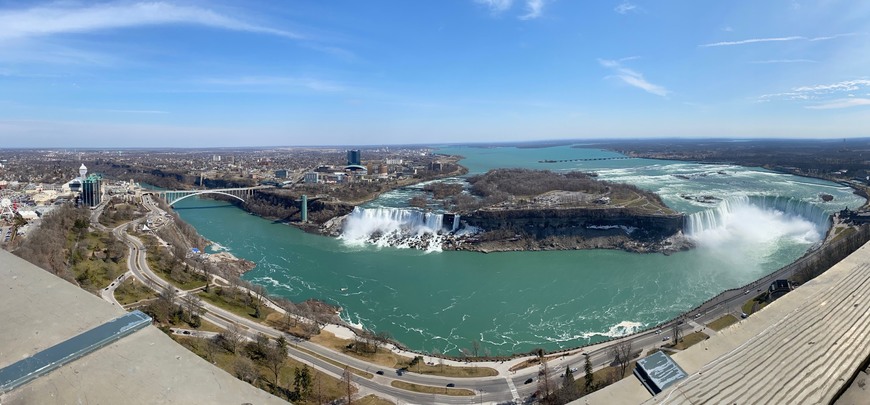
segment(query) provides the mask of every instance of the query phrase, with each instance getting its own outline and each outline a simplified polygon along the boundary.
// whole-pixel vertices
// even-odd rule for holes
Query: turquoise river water
[[[474,340],[481,342],[482,353],[507,354],[542,347],[550,350],[592,343],[655,325],[691,308],[726,289],[743,285],[797,259],[823,237],[828,227],[826,215],[845,206],[853,208],[865,202],[848,188],[834,183],[730,165],[712,165],[640,159],[542,163],[538,161],[622,156],[613,152],[564,146],[538,149],[455,147],[439,149],[440,153],[464,155],[463,163],[473,174],[500,167],[594,171],[604,180],[630,183],[657,192],[670,207],[688,214],[686,234],[696,242],[698,248],[670,255],[632,253],[610,250],[482,253],[426,251],[376,246],[354,240],[307,234],[291,226],[256,217],[223,201],[187,199],[176,206],[179,215],[219,248],[258,264],[243,278],[265,286],[270,293],[296,300],[316,298],[341,306],[344,320],[375,330],[385,330],[412,349],[456,354]],[[411,194],[419,192],[414,187],[386,194],[366,207],[403,207]],[[822,203],[819,193],[834,195],[833,202]],[[716,198],[703,203],[689,198],[702,196]]]

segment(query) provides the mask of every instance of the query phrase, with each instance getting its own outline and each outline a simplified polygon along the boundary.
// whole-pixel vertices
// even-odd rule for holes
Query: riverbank
[[[442,250],[468,251],[486,253],[518,251],[548,251],[604,249],[619,250],[632,253],[661,253],[666,255],[695,248],[694,243],[680,232],[669,237],[659,240],[641,240],[633,239],[626,235],[620,230],[610,230],[610,235],[587,238],[572,236],[552,236],[542,239],[517,236],[501,240],[487,241],[481,241],[472,236],[454,239],[448,238],[442,246]]]

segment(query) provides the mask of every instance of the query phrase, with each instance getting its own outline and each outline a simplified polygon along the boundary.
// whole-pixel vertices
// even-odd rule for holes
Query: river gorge
[[[516,167],[558,171],[577,170],[597,173],[602,180],[628,183],[659,194],[667,206],[686,215],[682,229],[697,247],[668,255],[633,253],[616,250],[520,251],[485,254],[438,249],[438,240],[427,249],[404,249],[370,242],[372,230],[414,225],[418,237],[436,238],[430,230],[458,230],[460,220],[406,209],[409,197],[422,192],[419,185],[389,192],[351,213],[352,223],[339,238],[308,234],[293,227],[253,216],[223,201],[188,199],[177,204],[177,213],[217,246],[258,265],[243,277],[266,287],[270,293],[296,300],[317,298],[341,307],[344,320],[373,330],[385,330],[411,349],[459,355],[459,349],[480,341],[481,353],[506,354],[542,347],[549,350],[585,345],[655,325],[699,304],[722,290],[745,284],[797,259],[822,239],[829,226],[828,215],[845,207],[856,208],[865,202],[849,188],[833,183],[744,167],[642,159],[580,160],[623,156],[613,152],[562,146],[537,149],[457,147],[443,148],[438,152],[465,156],[461,163],[474,175],[493,168]],[[822,201],[820,193],[833,196],[832,201]],[[627,232],[631,229],[614,228],[614,232]]]

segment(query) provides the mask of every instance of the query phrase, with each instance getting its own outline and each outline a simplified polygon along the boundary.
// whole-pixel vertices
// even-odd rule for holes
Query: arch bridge
[[[265,189],[273,188],[273,186],[254,186],[256,187],[232,188],[213,189],[191,190],[162,190],[149,192],[151,194],[163,198],[171,206],[184,199],[200,195],[209,194],[217,194],[232,197],[244,202],[246,198],[251,196],[255,191]]]

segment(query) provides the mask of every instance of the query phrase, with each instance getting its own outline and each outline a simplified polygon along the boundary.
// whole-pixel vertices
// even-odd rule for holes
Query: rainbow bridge
[[[266,185],[260,186],[238,188],[206,189],[196,190],[157,190],[146,193],[160,197],[164,199],[171,206],[184,199],[200,195],[209,194],[217,194],[232,197],[244,202],[246,198],[251,196],[256,190],[269,189],[274,188],[273,186]]]

